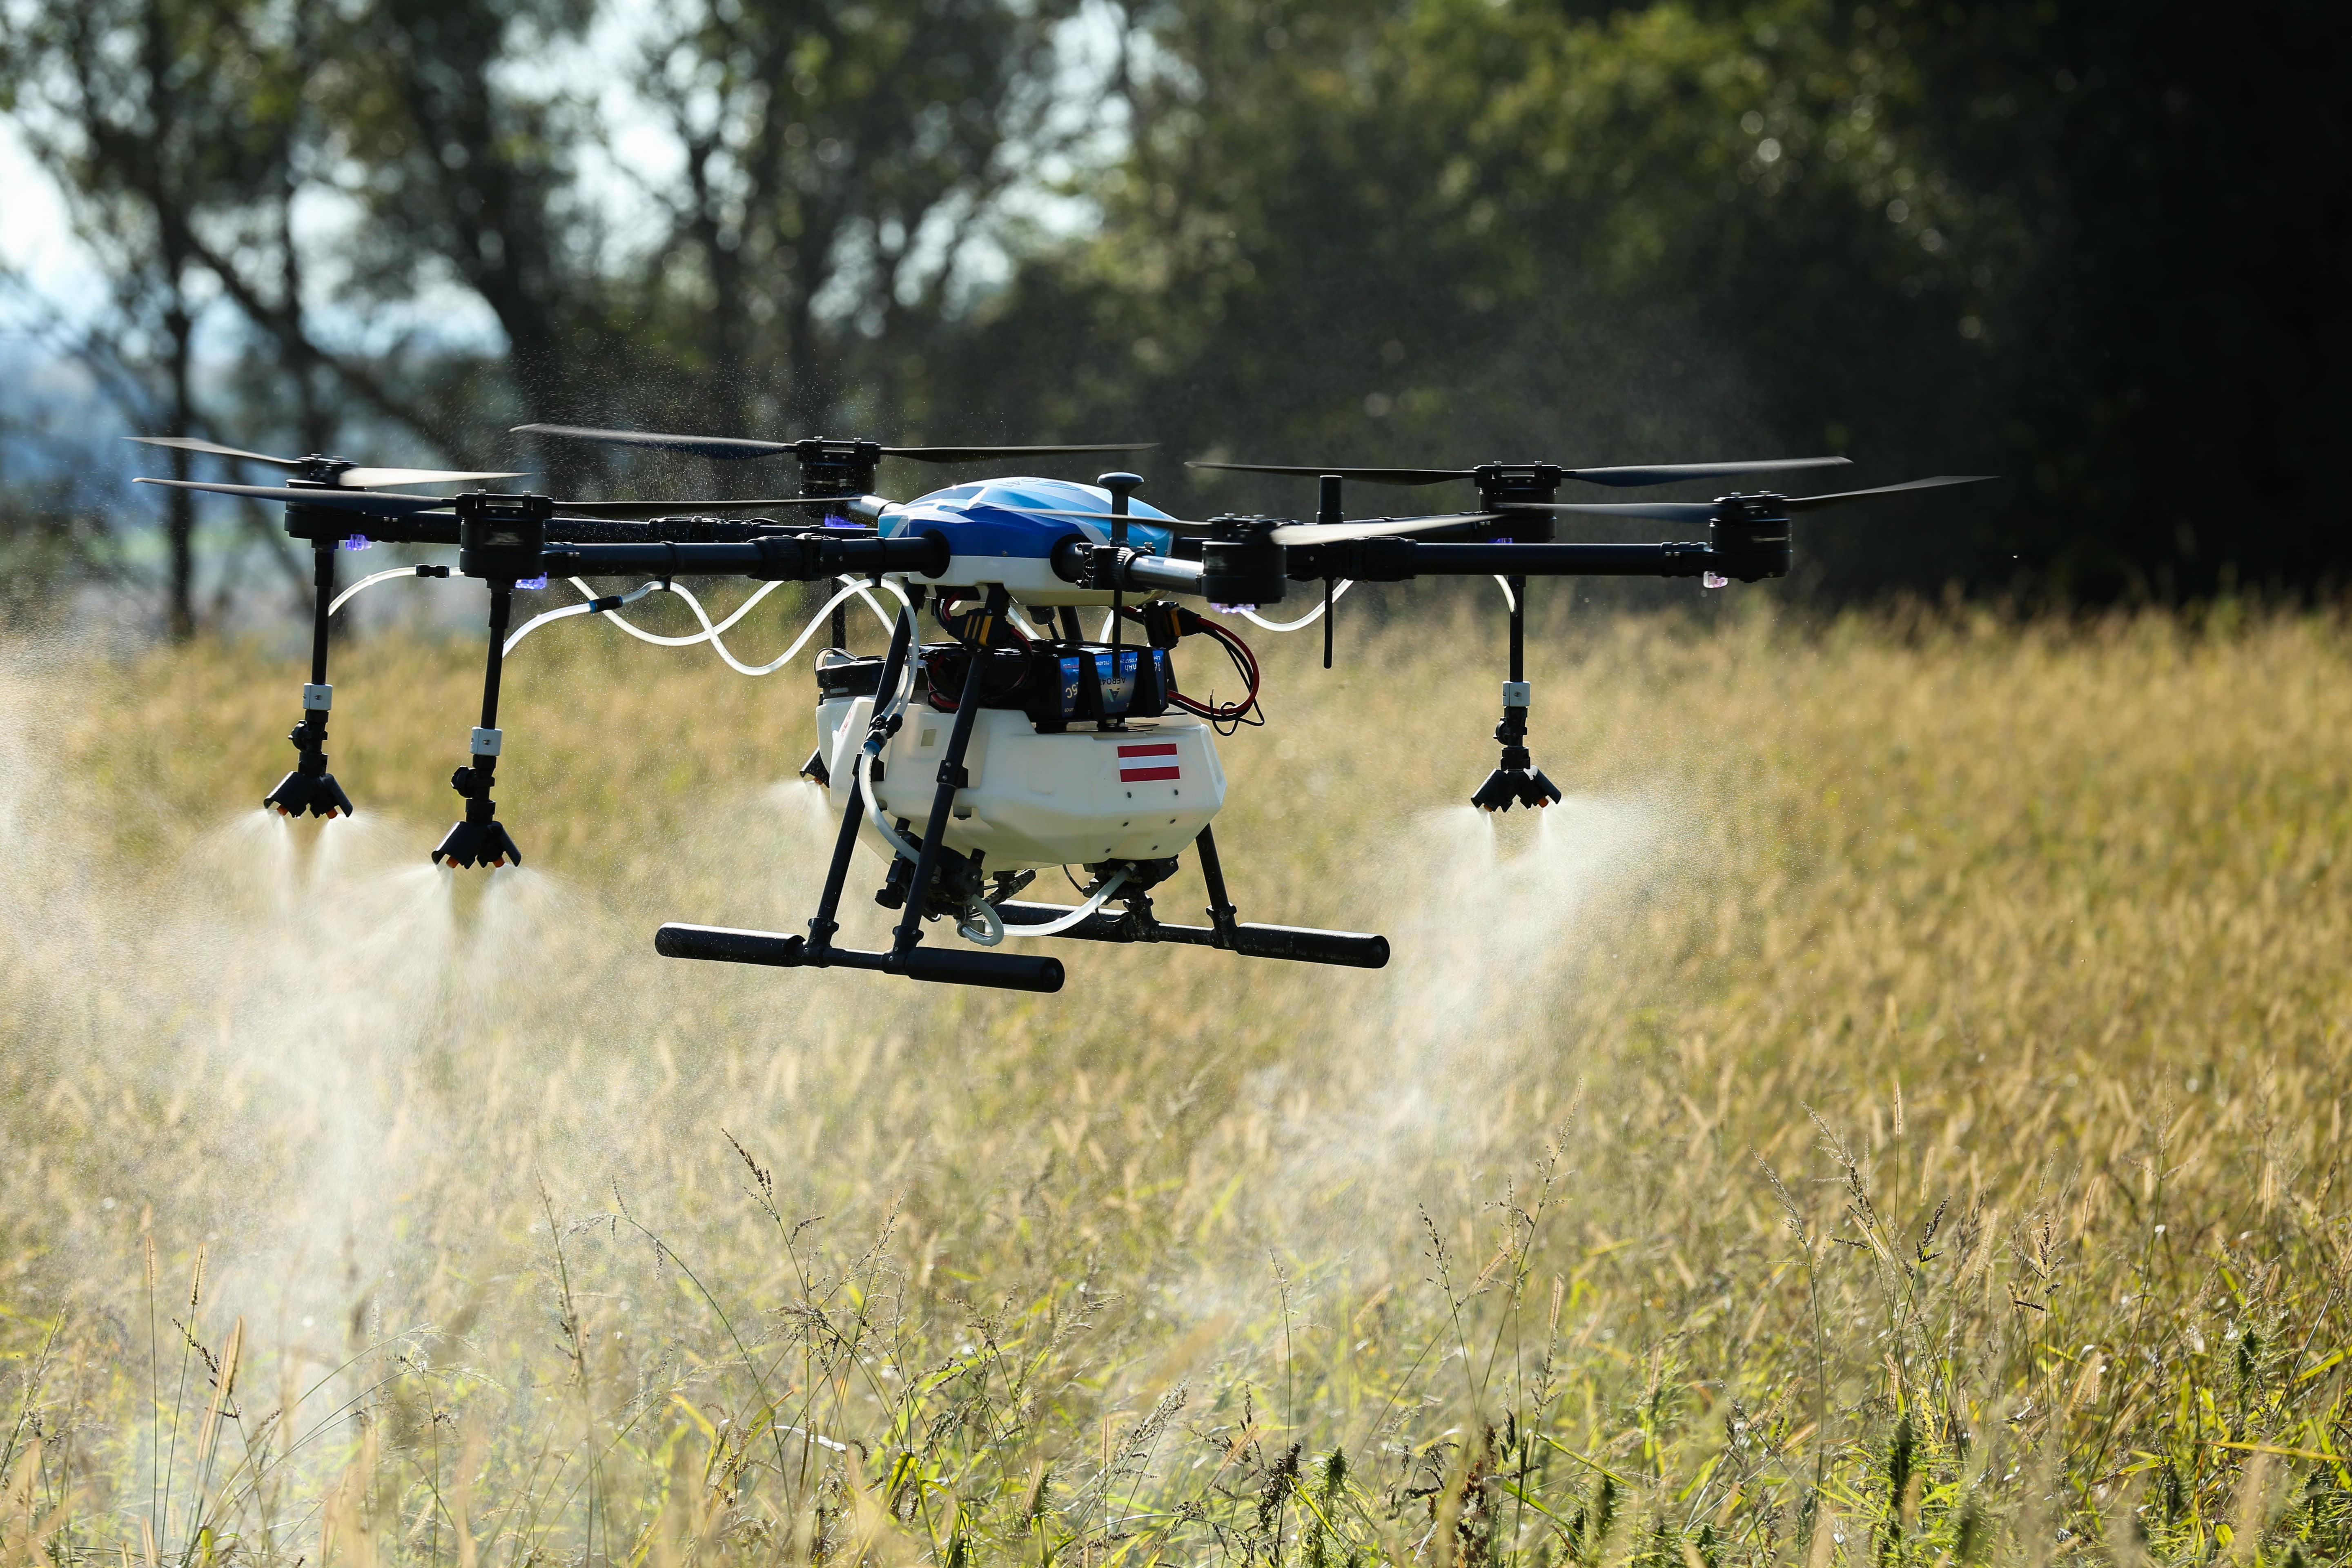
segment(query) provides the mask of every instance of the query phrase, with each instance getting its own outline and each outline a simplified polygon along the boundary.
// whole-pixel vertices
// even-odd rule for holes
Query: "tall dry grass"
[[[497,1565],[790,1562],[1717,1564],[2340,1560],[2347,1545],[2345,1140],[2352,628],[2331,617],[2011,625],[1981,618],[1552,624],[1538,658],[1538,757],[1570,796],[1540,823],[1480,821],[1456,804],[1489,762],[1493,669],[1427,629],[1488,649],[1491,621],[1435,600],[1433,624],[1347,622],[1339,672],[1287,644],[1271,650],[1273,726],[1235,738],[1221,842],[1246,918],[1386,931],[1399,957],[1377,975],[1245,963],[1206,952],[1063,945],[1070,990],[1036,999],[657,961],[648,934],[661,918],[798,928],[827,830],[791,770],[809,745],[805,676],[755,682],[575,625],[530,644],[511,672],[500,798],[531,869],[469,884],[424,868],[469,722],[476,649],[391,637],[339,652],[333,763],[364,815],[320,832],[243,811],[284,765],[296,666],[219,647],[113,668],[19,647],[0,676],[0,830],[12,872],[0,953],[0,1348],[9,1358],[0,1532],[7,1561]]]

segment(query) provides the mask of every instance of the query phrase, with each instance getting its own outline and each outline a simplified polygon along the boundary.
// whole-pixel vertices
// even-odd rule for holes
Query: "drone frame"
[[[1315,523],[1233,513],[1211,519],[1165,555],[1133,546],[1126,528],[1136,474],[1106,474],[1108,543],[1074,533],[1053,546],[1051,570],[1066,584],[1111,595],[1115,637],[1124,596],[1197,595],[1213,605],[1264,605],[1282,601],[1291,582],[1323,584],[1327,668],[1334,584],[1494,575],[1509,592],[1508,678],[1503,687],[1499,764],[1472,799],[1487,811],[1545,806],[1562,798],[1527,750],[1530,697],[1524,667],[1526,583],[1534,576],[1700,577],[1710,586],[1784,576],[1791,565],[1790,511],[1881,492],[1794,499],[1766,490],[1702,503],[1558,504],[1560,480],[1581,475],[1549,465],[1492,465],[1396,482],[1472,479],[1485,510],[1473,514],[1349,523],[1340,509],[1345,472],[1321,472]],[[495,866],[522,859],[489,795],[503,738],[497,723],[503,645],[517,585],[561,574],[733,574],[761,582],[900,577],[908,605],[897,620],[877,689],[895,692],[915,655],[915,618],[933,581],[950,574],[954,547],[936,528],[883,535],[877,519],[893,503],[858,493],[881,456],[964,452],[966,448],[884,449],[872,442],[738,443],[802,458],[808,500],[827,507],[815,523],[686,514],[620,520],[616,502],[580,506],[605,516],[568,515],[548,496],[471,492],[449,500],[370,494],[313,482],[296,491],[192,485],[286,500],[286,531],[314,547],[320,589],[304,721],[293,733],[301,762],[268,799],[280,811],[352,809],[325,767],[327,596],[336,546],[362,535],[384,542],[458,546],[457,573],[484,582],[491,595],[483,701],[468,762],[452,775],[466,813],[432,853],[436,864]],[[935,982],[1054,993],[1065,983],[1061,962],[1050,956],[920,945],[953,855],[942,843],[979,710],[985,659],[971,658],[936,780],[934,803],[903,889],[896,864],[886,892],[903,896],[903,911],[886,951],[837,947],[838,915],[866,807],[852,787],[806,936],[678,923],[662,925],[654,944],[666,956],[798,968],[851,968]],[[1049,924],[1071,940],[1197,945],[1249,956],[1368,968],[1385,965],[1390,944],[1380,935],[1241,922],[1229,895],[1212,829],[1195,837],[1209,901],[1207,927],[1160,922],[1148,896],[1177,861],[1123,862],[1122,913],[1017,902],[1002,887],[992,906],[1009,933]],[[1637,543],[1555,542],[1553,513],[1592,511],[1706,521],[1708,538]],[[1003,584],[984,581],[985,602],[956,635],[982,639],[1012,603]],[[855,767],[877,759],[898,721],[877,704]],[[1111,865],[1091,866],[1108,893]],[[846,641],[836,607],[834,644]]]

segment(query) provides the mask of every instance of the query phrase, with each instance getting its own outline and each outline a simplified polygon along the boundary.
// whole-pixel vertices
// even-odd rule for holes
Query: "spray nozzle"
[[[433,863],[456,868],[480,866],[488,869],[509,863],[520,866],[523,859],[511,837],[495,817],[495,804],[491,796],[500,731],[477,729],[470,764],[454,770],[450,784],[467,802],[465,818],[455,825],[431,854]]]
[[[456,824],[432,853],[433,863],[457,868],[483,867],[489,869],[510,863],[520,867],[523,858],[505,827],[492,816],[488,799],[468,802],[467,817]],[[478,820],[476,807],[483,807]]]
[[[1507,811],[1514,805],[1538,809],[1560,801],[1563,793],[1533,765],[1531,755],[1525,744],[1532,689],[1528,682],[1516,679],[1503,682],[1503,718],[1494,735],[1502,746],[1500,763],[1473,795],[1470,804],[1487,813]]]
[[[1514,805],[1538,809],[1560,801],[1563,794],[1539,769],[1533,769],[1528,753],[1522,748],[1507,748],[1502,765],[1492,772],[1470,799],[1475,806],[1490,813],[1507,811]]]
[[[263,806],[289,818],[308,814],[323,818],[352,815],[354,809],[348,796],[328,771],[324,746],[327,715],[331,704],[331,687],[316,682],[304,687],[304,719],[288,733],[298,752],[298,764],[265,797]]]
[[[325,771],[323,752],[306,754],[301,765],[289,773],[265,796],[264,806],[288,817],[300,816],[306,813],[323,818],[354,815],[354,806],[331,774]],[[318,765],[314,771],[310,765],[314,756]]]

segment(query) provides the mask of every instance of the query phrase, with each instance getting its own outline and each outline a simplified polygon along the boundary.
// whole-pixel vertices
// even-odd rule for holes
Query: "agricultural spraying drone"
[[[802,494],[787,499],[713,502],[582,502],[478,490],[446,499],[388,492],[376,487],[516,478],[520,475],[359,468],[340,458],[278,458],[182,438],[150,442],[291,469],[286,486],[142,480],[284,504],[287,533],[313,547],[318,587],[310,679],[292,738],[299,761],[264,803],[287,816],[348,814],[352,805],[326,768],[329,617],[352,594],[392,576],[449,576],[446,564],[380,572],[331,599],[335,549],[375,541],[457,546],[456,573],[487,584],[489,635],[480,721],[452,782],[465,810],[431,858],[453,868],[521,862],[490,795],[504,736],[497,722],[502,658],[534,627],[565,616],[608,615],[657,589],[682,594],[703,626],[702,640],[746,674],[778,668],[829,621],[831,644],[815,658],[817,746],[800,772],[829,792],[840,826],[806,936],[669,923],[655,938],[663,955],[782,966],[867,970],[935,982],[1054,993],[1065,977],[1057,958],[997,950],[1009,937],[1184,943],[1253,956],[1378,969],[1390,952],[1382,936],[1239,921],[1227,894],[1211,825],[1227,793],[1213,739],[1259,716],[1257,660],[1230,626],[1178,602],[1189,598],[1282,631],[1321,618],[1329,667],[1334,604],[1352,583],[1494,575],[1509,597],[1508,652],[1496,767],[1471,798],[1489,813],[1560,799],[1527,749],[1530,691],[1524,667],[1525,581],[1535,576],[1701,577],[1710,587],[1787,574],[1792,512],[1971,480],[1950,476],[1830,495],[1731,494],[1710,502],[1560,502],[1564,482],[1624,487],[1839,467],[1844,458],[1586,468],[1528,462],[1449,469],[1195,463],[1192,467],[1315,478],[1319,505],[1311,523],[1250,515],[1179,520],[1135,500],[1139,475],[1104,473],[1094,486],[1030,477],[962,483],[900,503],[872,493],[883,458],[950,464],[1140,449],[1142,446],[899,447],[830,437],[782,442],[534,426],[519,431],[727,459],[794,458]],[[751,605],[715,626],[677,578],[695,574],[840,585],[786,654],[764,668],[742,665],[718,638]],[[902,913],[884,952],[836,945],[838,907],[861,843],[888,866],[877,902]],[[1347,520],[1340,500],[1348,480],[1402,487],[1468,480],[1475,509],[1414,517]],[[1640,543],[1554,542],[1562,513],[1706,525],[1706,539]],[[1210,925],[1162,923],[1149,897],[1197,847]],[[1197,637],[1230,659],[1239,693],[1226,700],[1177,674],[1174,652]],[[1039,869],[1077,865],[1089,878],[1075,908],[1018,900]],[[509,630],[516,593],[570,577],[584,599]],[[891,629],[883,658],[846,650],[845,607],[861,596]],[[1322,585],[1316,611],[1282,626],[1258,618],[1297,583]],[[581,576],[647,574],[636,591],[597,596]],[[926,921],[946,918],[972,946],[922,945]],[[922,641],[927,609],[944,640]],[[1105,612],[1090,638],[1079,611]]]

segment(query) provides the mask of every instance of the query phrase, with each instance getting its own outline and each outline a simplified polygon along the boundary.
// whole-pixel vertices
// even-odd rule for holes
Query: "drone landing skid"
[[[1055,934],[1076,939],[1116,942],[1169,942],[1222,949],[1240,955],[1374,969],[1385,967],[1391,952],[1385,936],[1316,929],[1234,922],[1222,933],[1216,928],[1166,924],[1153,918],[1148,907],[1139,905],[1119,915],[1099,910],[1077,925]],[[1044,924],[1070,913],[1060,906],[1008,901],[995,906],[1010,934],[1019,934],[1022,926]]]
[[[785,967],[840,967],[901,974],[915,980],[1045,993],[1059,992],[1066,977],[1060,960],[1047,956],[928,947],[915,947],[900,960],[887,952],[832,947],[813,951],[804,937],[739,929],[672,923],[658,928],[654,943],[661,956]],[[1214,928],[1164,924],[1151,918],[1147,909],[1115,914],[1100,911],[1056,935],[1081,940],[1117,942],[1167,942],[1223,949],[1238,955],[1377,969],[1388,963],[1390,946],[1383,936],[1305,928],[1235,923],[1223,935]],[[1060,906],[1008,901],[995,906],[1012,935],[1026,925],[1041,925],[1070,912]]]
[[[790,967],[844,967],[905,975],[917,980],[1046,993],[1059,992],[1065,978],[1063,965],[1054,957],[899,944],[894,952],[881,952],[813,944],[808,938],[739,929],[670,923],[656,931],[655,947],[662,956]],[[1238,922],[1225,888],[1212,831],[1204,827],[1195,841],[1212,901],[1210,927],[1164,924],[1153,917],[1150,900],[1139,888],[1125,900],[1120,914],[1098,910],[1076,925],[1049,934],[1081,940],[1115,942],[1168,942],[1213,948],[1245,956],[1376,969],[1385,967],[1391,952],[1383,935]],[[1072,911],[1064,907],[1004,900],[992,906],[1010,935],[1063,919]],[[851,841],[846,832],[836,849],[835,878],[813,929],[831,932],[832,901]]]
[[[836,947],[812,950],[805,937],[738,929],[671,923],[657,929],[655,948],[662,956],[788,967],[840,967],[901,974],[915,980],[1045,993],[1059,992],[1065,978],[1061,962],[1049,956],[965,951],[950,948],[916,947],[903,955]]]

